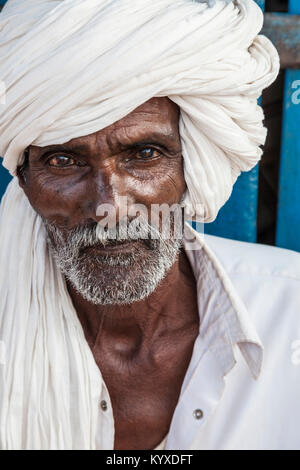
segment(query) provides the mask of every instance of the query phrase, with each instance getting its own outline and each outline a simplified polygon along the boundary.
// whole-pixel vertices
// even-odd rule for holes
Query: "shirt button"
[[[104,400],[102,400],[100,404],[100,406],[103,411],[107,411],[108,405],[107,407],[107,402]]]
[[[195,419],[199,420],[203,418],[203,411],[200,409],[196,409],[195,411],[194,409],[193,415]]]

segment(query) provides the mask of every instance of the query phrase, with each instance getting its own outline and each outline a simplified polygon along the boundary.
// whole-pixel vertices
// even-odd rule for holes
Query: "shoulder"
[[[205,242],[214,253],[229,275],[239,274],[256,275],[258,279],[267,278],[281,278],[287,280],[292,280],[300,282],[300,253],[289,250],[271,246],[237,241],[208,235],[204,235]]]
[[[237,294],[247,308],[248,313],[264,342],[268,343],[271,338],[277,338],[282,347],[289,348],[294,339],[300,339],[300,314],[299,310],[300,302],[300,254],[290,250],[269,246],[236,241],[205,235],[205,243],[219,261],[235,289]]]
[[[299,439],[300,407],[298,406],[300,389],[299,375],[300,371],[300,253],[275,247],[236,241],[205,235],[204,242],[220,263],[230,280],[238,296],[243,302],[252,323],[264,348],[263,365],[259,380],[253,385],[248,380],[248,371],[242,361],[233,373],[231,385],[227,393],[234,412],[236,404],[239,400],[241,388],[245,385],[245,391],[243,395],[247,401],[247,412],[250,408],[255,419],[249,419],[247,433],[255,448],[268,445],[272,448],[299,448]],[[257,415],[260,420],[263,433],[257,433]],[[237,429],[237,440],[240,435],[240,429]],[[274,406],[276,406],[276,412],[274,416]]]

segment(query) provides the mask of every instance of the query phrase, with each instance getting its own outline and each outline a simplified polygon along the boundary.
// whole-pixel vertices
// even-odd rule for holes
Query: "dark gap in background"
[[[285,74],[282,69],[278,78],[274,84],[264,91],[262,99],[262,105],[264,109],[265,117],[265,124],[268,129],[268,134],[262,159],[260,163],[259,174],[258,209],[257,224],[257,241],[260,243],[274,245],[276,236],[277,207],[281,143],[282,119],[284,84],[284,78]],[[288,12],[288,0],[266,0],[266,11]]]
[[[265,5],[265,11],[288,12],[288,0],[266,0]]]

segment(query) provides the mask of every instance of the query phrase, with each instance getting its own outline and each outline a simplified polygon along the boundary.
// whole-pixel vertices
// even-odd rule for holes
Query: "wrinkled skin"
[[[199,319],[194,275],[185,253],[181,250],[179,257],[157,289],[146,299],[129,305],[111,306],[94,305],[86,301],[68,284],[69,292],[96,362],[101,371],[112,401],[115,424],[115,449],[153,449],[168,433],[171,421],[179,396],[183,380],[192,355],[193,346],[199,330]],[[178,125],[179,111],[176,105],[167,98],[153,98],[116,123],[105,129],[88,136],[77,138],[62,146],[30,147],[28,165],[18,179],[34,209],[48,221],[67,231],[79,225],[97,221],[96,208],[103,203],[112,203],[118,210],[118,198],[125,195],[134,203],[141,203],[150,208],[151,203],[179,203],[186,188],[183,172],[183,163]]]

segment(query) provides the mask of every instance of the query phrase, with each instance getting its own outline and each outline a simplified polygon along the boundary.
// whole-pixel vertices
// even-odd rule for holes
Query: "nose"
[[[93,172],[92,179],[88,182],[87,197],[84,206],[85,217],[99,223],[107,223],[111,226],[114,226],[125,214],[124,214],[127,197],[124,193],[124,189],[122,186],[122,180],[111,172],[104,169],[99,169]]]

